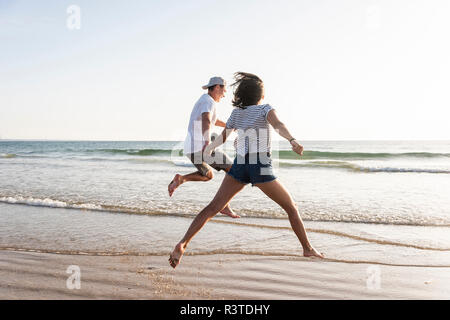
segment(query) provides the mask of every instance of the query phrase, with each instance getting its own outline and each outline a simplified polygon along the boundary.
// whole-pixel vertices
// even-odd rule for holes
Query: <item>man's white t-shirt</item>
[[[212,127],[215,123],[217,118],[216,111],[216,101],[207,93],[202,95],[196,103],[191,113],[188,129],[188,133],[184,145],[184,155],[197,152],[202,151],[204,140],[202,130],[202,114],[206,112],[211,113],[211,121]]]

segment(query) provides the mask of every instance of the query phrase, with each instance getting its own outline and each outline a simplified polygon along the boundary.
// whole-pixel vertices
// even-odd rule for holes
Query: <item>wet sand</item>
[[[221,254],[186,256],[175,270],[170,267],[167,261],[168,256],[103,256],[71,255],[47,253],[0,250],[0,299],[276,299],[450,299],[450,272],[448,268],[417,267],[407,267],[333,262],[299,257],[253,256],[234,254]],[[80,289],[68,289],[66,283],[70,274],[66,273],[67,268],[72,265],[79,266],[81,272]]]

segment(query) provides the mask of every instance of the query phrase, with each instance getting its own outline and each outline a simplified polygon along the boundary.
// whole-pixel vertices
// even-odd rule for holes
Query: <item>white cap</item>
[[[207,89],[215,85],[226,85],[226,81],[221,77],[212,77],[207,85],[202,86],[202,89]]]

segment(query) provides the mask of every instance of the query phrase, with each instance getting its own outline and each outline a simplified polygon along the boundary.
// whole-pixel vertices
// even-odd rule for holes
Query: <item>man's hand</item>
[[[296,140],[294,140],[291,142],[292,150],[301,156],[303,153],[303,146],[299,144]]]

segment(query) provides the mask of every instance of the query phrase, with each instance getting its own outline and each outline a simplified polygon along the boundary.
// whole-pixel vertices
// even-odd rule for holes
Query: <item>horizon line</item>
[[[37,139],[9,138],[0,138],[0,141],[24,141],[47,142],[182,142],[185,140],[138,140],[120,139],[116,140],[112,139]],[[420,138],[418,139],[297,139],[300,141],[441,141],[439,142],[449,141],[450,143],[450,139],[426,139]],[[285,141],[285,139],[272,139],[272,141]]]

